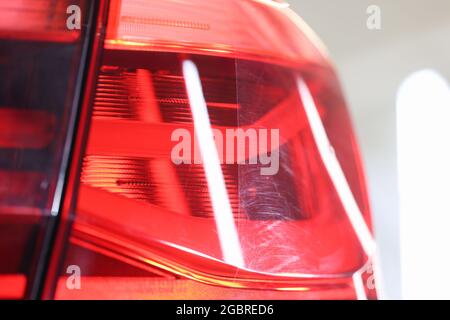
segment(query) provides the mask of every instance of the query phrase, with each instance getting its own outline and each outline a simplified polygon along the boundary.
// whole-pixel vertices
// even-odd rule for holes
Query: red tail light
[[[110,0],[105,40],[101,43],[103,26],[99,25],[97,35],[101,48],[94,46],[62,213],[44,293],[45,298],[242,299],[349,298],[375,296],[361,275],[371,262],[373,250],[369,211],[360,161],[345,104],[336,76],[325,55],[308,29],[290,9],[276,1],[263,0],[203,1],[198,0],[170,1]],[[49,142],[60,122],[51,114],[34,112],[32,120],[23,120],[21,114],[6,107],[4,111],[18,130],[0,134],[0,147],[14,148],[17,142],[28,148],[41,148]],[[68,286],[73,265],[81,270],[81,288]],[[24,179],[18,174],[14,181],[25,181],[30,193],[36,186],[31,179]],[[9,192],[14,193],[20,187],[12,187]]]
[[[74,103],[79,93],[79,84],[82,78],[83,48],[87,29],[68,31],[66,27],[66,8],[70,5],[78,5],[87,16],[83,21],[87,24],[91,8],[82,1],[37,1],[2,1],[0,6],[0,208],[0,298],[19,298],[36,296],[34,289],[39,281],[37,273],[42,272],[42,260],[48,250],[48,240],[52,232],[52,216],[57,215],[68,157],[67,149],[70,145],[74,116]]]
[[[46,42],[69,43],[78,40],[81,34],[81,29],[75,29],[68,32],[67,23],[67,9],[71,6],[77,6],[85,12],[86,5],[84,0],[69,1],[33,0],[22,0],[12,1],[2,0],[0,3],[0,38],[3,39]]]
[[[225,7],[222,1],[188,1],[182,2],[125,0],[111,2],[106,39],[96,82],[91,121],[80,172],[76,172],[72,204],[64,216],[71,221],[66,252],[61,256],[62,270],[56,286],[55,298],[256,298],[355,297],[359,289],[353,283],[369,260],[372,248],[367,200],[356,147],[342,96],[334,73],[323,54],[301,28],[301,21],[290,10],[258,1],[230,1]],[[73,291],[67,288],[65,270],[70,265],[78,265],[82,271],[82,289]],[[242,154],[238,157],[239,138],[227,138],[230,132],[236,133],[241,128],[245,134]],[[256,133],[257,149],[250,147]],[[278,155],[279,164],[267,162]],[[187,140],[186,148],[176,149]]]

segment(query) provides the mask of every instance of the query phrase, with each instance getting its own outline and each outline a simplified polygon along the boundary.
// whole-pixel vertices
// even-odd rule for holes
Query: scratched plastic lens
[[[123,1],[111,10],[105,46],[98,74],[91,121],[74,203],[73,221],[63,265],[81,265],[89,291],[110,298],[108,282],[120,283],[119,297],[175,298],[202,297],[199,290],[209,297],[253,297],[259,289],[268,289],[261,297],[306,297],[306,291],[326,287],[331,296],[354,297],[352,275],[366,265],[372,247],[369,214],[360,161],[346,108],[335,73],[322,52],[289,9],[271,6],[259,1],[232,1],[225,7],[218,1],[149,1]],[[91,297],[88,291],[66,291],[61,276],[56,297]],[[176,8],[179,14],[175,20],[171,14]]]

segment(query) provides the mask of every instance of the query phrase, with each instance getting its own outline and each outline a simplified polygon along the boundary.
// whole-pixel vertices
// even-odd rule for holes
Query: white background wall
[[[397,178],[395,101],[398,88],[403,80],[414,71],[426,68],[436,69],[450,81],[450,0],[445,0],[288,0],[292,7],[316,32],[328,48],[332,58],[336,64],[347,97],[362,150],[368,179],[377,239],[381,255],[384,278],[385,298],[401,298],[399,230],[398,195]],[[366,8],[373,4],[381,7],[382,27],[379,31],[368,30],[366,26],[367,15]]]

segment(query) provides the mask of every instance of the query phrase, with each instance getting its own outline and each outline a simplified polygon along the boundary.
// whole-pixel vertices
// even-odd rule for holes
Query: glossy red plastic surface
[[[306,61],[317,62],[324,62],[322,49],[318,42],[311,46],[311,39],[315,37],[306,24],[292,11],[285,6],[272,1],[244,0],[231,0],[226,2],[214,0],[210,1],[196,0],[182,1],[112,0],[105,43],[105,48],[144,51],[171,52],[214,55],[224,57],[231,57],[248,58],[254,60],[273,61],[297,67]]]
[[[125,0],[111,2],[105,45],[97,75],[88,136],[80,171],[76,173],[72,205],[67,207],[67,215],[71,221],[67,249],[62,257],[62,267],[56,290],[56,298],[351,298],[361,297],[361,289],[356,288],[355,279],[369,263],[373,250],[369,211],[360,161],[345,104],[336,76],[320,46],[298,17],[287,8],[264,1],[230,1],[226,7],[222,1],[154,1]],[[71,265],[80,266],[86,286],[72,292],[66,285],[66,268]],[[240,155],[236,139],[226,140],[227,134],[238,129],[249,134]],[[189,139],[189,147],[181,152],[174,152],[185,139]],[[258,139],[257,148],[251,146],[251,139]],[[112,292],[111,283],[118,284]]]
[[[69,1],[8,1],[0,0],[0,216],[0,299],[17,299],[30,297],[30,292],[34,282],[37,262],[42,253],[49,248],[43,247],[43,239],[48,230],[49,221],[58,204],[57,185],[61,186],[60,181],[61,166],[68,124],[70,116],[81,57],[82,36],[84,29],[72,31],[66,29],[66,11]],[[70,4],[78,4],[87,15],[90,10],[84,6],[84,1],[70,1]]]
[[[86,0],[61,0],[57,1],[47,0],[18,0],[14,1],[4,0],[0,0],[0,39],[21,40],[51,42],[74,42],[78,40],[81,34],[80,29],[71,30],[69,33],[66,22],[72,10],[68,10],[69,7],[75,5],[81,9],[85,9]]]

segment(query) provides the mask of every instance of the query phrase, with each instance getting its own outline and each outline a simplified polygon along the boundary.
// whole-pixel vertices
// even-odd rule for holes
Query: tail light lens
[[[70,43],[79,40],[81,33],[81,28],[68,31],[67,24],[68,16],[67,11],[71,12],[70,7],[77,6],[81,9],[85,9],[85,0],[68,1],[36,0],[22,0],[12,1],[2,0],[0,3],[0,35],[1,39],[34,41],[45,42]]]
[[[369,291],[361,276],[373,253],[369,211],[358,153],[344,101],[334,72],[327,59],[298,17],[285,7],[265,1],[229,1],[225,7],[220,0],[158,1],[123,0],[110,2],[106,37],[100,63],[90,75],[95,78],[95,91],[85,145],[80,128],[81,159],[74,160],[70,190],[58,239],[58,249],[51,262],[60,272],[57,278],[48,279],[46,295],[58,298],[323,298],[352,298],[376,294]],[[67,287],[67,269],[74,264],[82,273],[81,288],[73,290]]]
[[[70,5],[78,5],[88,17],[91,8],[83,1],[63,1],[35,0],[7,1],[1,0],[0,6],[0,206],[0,298],[17,298],[30,297],[37,280],[34,276],[39,267],[39,262],[47,249],[45,240],[51,232],[49,223],[52,216],[58,213],[62,185],[68,155],[66,151],[70,140],[68,133],[73,119],[74,103],[78,93],[78,84],[81,79],[82,49],[85,37],[86,28],[70,31],[66,27],[66,8]],[[88,19],[83,19],[86,25]]]

